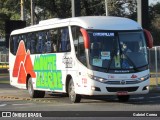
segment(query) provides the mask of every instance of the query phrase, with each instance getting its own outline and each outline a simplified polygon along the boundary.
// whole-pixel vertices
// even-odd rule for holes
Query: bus
[[[73,103],[77,103],[81,101],[82,96],[99,96],[114,95],[118,97],[119,101],[128,101],[131,95],[146,94],[149,92],[149,83],[150,75],[147,49],[153,47],[153,41],[151,33],[147,30],[144,29],[136,22],[127,18],[104,16],[87,16],[83,17],[76,17],[64,19],[55,18],[47,20],[40,21],[39,24],[12,31],[10,36],[9,59],[10,85],[22,89],[27,89],[31,98],[43,98],[46,91],[53,92],[67,93],[71,102]]]

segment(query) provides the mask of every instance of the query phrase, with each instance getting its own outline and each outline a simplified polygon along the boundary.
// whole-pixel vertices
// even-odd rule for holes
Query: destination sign
[[[114,33],[107,32],[105,33],[101,33],[95,32],[94,31],[93,36],[107,36],[111,37],[115,36]]]

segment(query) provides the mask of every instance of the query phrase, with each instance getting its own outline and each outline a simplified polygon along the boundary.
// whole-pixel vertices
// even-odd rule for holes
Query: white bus
[[[128,101],[130,96],[130,95],[141,94],[147,94],[149,91],[149,83],[150,73],[149,69],[147,47],[151,48],[153,45],[152,37],[149,31],[143,29],[139,24],[132,20],[126,18],[99,16],[90,16],[86,17],[79,17],[64,19],[58,19],[58,18],[41,21],[39,24],[21,29],[16,30],[11,33],[10,40],[9,60],[10,82],[11,85],[22,89],[28,89],[30,97],[35,98],[41,98],[45,96],[45,91],[67,93],[72,103],[80,102],[82,95],[116,95],[120,101]]]

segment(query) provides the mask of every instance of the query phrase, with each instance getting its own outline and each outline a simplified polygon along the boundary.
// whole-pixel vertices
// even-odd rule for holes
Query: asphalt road
[[[137,115],[137,113],[141,112],[145,114],[148,112],[151,112],[155,114],[160,117],[160,92],[151,91],[149,94],[145,95],[139,95],[131,96],[130,100],[128,102],[124,103],[120,103],[117,98],[117,97],[113,96],[93,97],[83,96],[81,103],[73,104],[71,104],[68,97],[64,94],[55,93],[47,92],[45,96],[45,98],[37,99],[33,99],[29,98],[28,91],[26,90],[21,90],[13,87],[8,84],[4,83],[6,84],[0,82],[0,111],[30,111],[30,112],[37,111],[53,111],[51,112],[43,113],[43,116],[48,115],[57,117],[60,119],[67,116],[73,116],[70,118],[77,117],[77,115],[80,120],[80,116],[88,117],[87,118],[87,119],[94,116],[94,119],[97,119],[97,117],[102,116],[99,118],[103,119],[102,115],[104,118],[107,116],[113,117],[118,116],[115,118],[120,117],[127,117],[138,118],[133,115],[133,114]],[[0,80],[9,80],[8,76],[4,76],[4,77],[0,76]],[[149,118],[148,117],[144,119],[146,120]],[[57,113],[56,111],[62,111]],[[140,117],[144,118],[144,115]],[[158,117],[154,117],[155,120]],[[60,118],[57,116],[61,116],[61,118]],[[109,111],[111,112],[106,112]]]

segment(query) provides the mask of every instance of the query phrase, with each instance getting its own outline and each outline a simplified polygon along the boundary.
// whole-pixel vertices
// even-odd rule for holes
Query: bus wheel
[[[32,78],[29,78],[28,83],[28,91],[31,98],[44,98],[45,94],[45,91],[38,91],[33,89],[32,80]]]
[[[130,96],[128,95],[120,95],[122,96],[117,96],[120,102],[127,102],[129,100]]]
[[[70,100],[72,103],[79,103],[81,100],[81,95],[75,93],[75,88],[72,78],[69,82],[68,88],[68,92]]]

